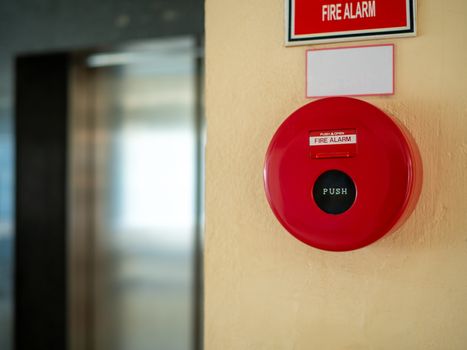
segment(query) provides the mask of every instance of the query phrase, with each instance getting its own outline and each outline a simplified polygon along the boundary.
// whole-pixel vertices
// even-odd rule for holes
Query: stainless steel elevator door
[[[196,46],[192,39],[174,39],[134,45],[110,52],[94,53],[86,58],[87,78],[93,80],[91,84],[86,83],[85,103],[91,107],[73,116],[87,120],[75,124],[87,129],[87,136],[82,138],[75,135],[72,150],[74,159],[88,158],[81,170],[71,176],[76,188],[71,192],[79,197],[79,185],[88,193],[75,208],[75,242],[79,242],[78,231],[82,231],[86,241],[76,245],[74,257],[83,262],[79,255],[87,255],[87,262],[82,264],[84,289],[76,279],[74,288],[80,288],[85,296],[79,299],[88,310],[84,315],[82,325],[90,328],[86,333],[87,341],[82,343],[81,348],[96,350],[187,350],[195,348],[194,340],[196,291],[196,245],[198,230],[199,180],[197,176],[200,159],[197,153],[200,129],[197,121]],[[70,132],[80,134],[72,126]]]

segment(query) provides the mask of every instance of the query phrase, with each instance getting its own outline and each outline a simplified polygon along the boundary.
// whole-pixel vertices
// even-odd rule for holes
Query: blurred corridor
[[[0,255],[0,349],[144,350],[148,349],[189,350],[202,348],[202,252],[204,173],[203,69],[203,2],[185,0],[172,2],[142,0],[130,4],[124,1],[82,2],[78,5],[66,0],[37,2],[28,0],[17,4],[0,3],[0,75]]]
[[[199,297],[200,272],[197,268],[201,253],[199,243],[202,227],[201,180],[199,176],[202,166],[202,124],[198,109],[198,79],[199,49],[191,38],[128,45],[117,50],[78,56],[73,60],[71,131],[70,205],[71,235],[69,249],[70,253],[71,337],[74,349],[160,349],[173,350],[193,348],[193,340],[196,324],[200,319],[195,307]]]

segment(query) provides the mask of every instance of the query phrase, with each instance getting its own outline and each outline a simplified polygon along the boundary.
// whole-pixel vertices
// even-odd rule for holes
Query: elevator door
[[[198,315],[199,279],[200,202],[202,157],[199,151],[202,131],[199,113],[198,57],[195,42],[189,38],[136,44],[109,51],[104,51],[82,56],[74,69],[72,95],[74,108],[70,132],[72,136],[71,197],[72,203],[71,272],[72,348],[99,350],[187,350],[196,349]]]

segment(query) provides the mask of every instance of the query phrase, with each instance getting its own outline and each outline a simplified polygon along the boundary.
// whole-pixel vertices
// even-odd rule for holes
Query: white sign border
[[[417,35],[416,15],[417,11],[417,0],[406,0],[407,22],[406,26],[402,27],[367,30],[350,31],[326,33],[299,35],[298,36],[293,34],[293,28],[294,23],[293,18],[294,12],[292,9],[295,3],[295,0],[285,0],[285,46],[296,46],[316,44],[368,40],[403,37],[413,37]]]
[[[335,96],[376,96],[395,95],[395,44],[379,44],[347,46],[334,47],[314,48],[307,49],[305,52],[306,69],[305,86],[305,96],[307,99],[312,98],[321,98]],[[308,57],[309,53],[327,51],[337,51],[349,49],[360,49],[375,48],[378,47],[391,47],[392,55],[392,81],[391,85],[392,87],[391,91],[383,92],[373,92],[368,91],[365,93],[361,93],[329,94],[313,95],[309,94],[309,69],[308,64],[309,62]]]

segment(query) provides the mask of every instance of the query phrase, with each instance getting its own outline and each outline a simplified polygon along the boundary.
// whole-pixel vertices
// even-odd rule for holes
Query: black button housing
[[[314,200],[320,209],[329,214],[335,214],[333,215],[341,214],[348,210],[354,203],[356,196],[356,188],[352,179],[344,172],[337,170],[329,170],[320,175],[315,182],[313,189],[313,196]]]

